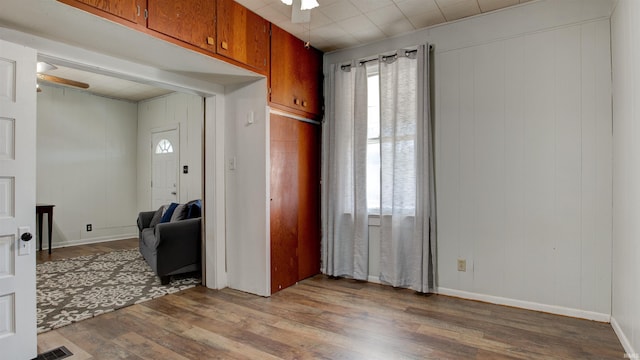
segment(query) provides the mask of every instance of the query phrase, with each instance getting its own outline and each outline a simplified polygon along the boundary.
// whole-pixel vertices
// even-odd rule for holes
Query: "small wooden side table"
[[[42,251],[42,230],[43,214],[47,213],[48,217],[48,253],[51,254],[52,250],[52,234],[53,212],[53,207],[56,205],[46,204],[36,204],[36,211],[38,223],[38,233],[39,247],[39,251]]]

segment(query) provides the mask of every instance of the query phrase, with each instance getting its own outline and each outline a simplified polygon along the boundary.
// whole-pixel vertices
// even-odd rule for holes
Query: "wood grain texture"
[[[137,10],[138,0],[76,0],[78,1],[111,14],[135,23],[137,22]]]
[[[270,130],[270,159],[271,163],[270,184],[270,226],[271,248],[271,292],[274,293],[298,282],[298,213],[299,209],[298,188],[298,121],[271,113]]]
[[[248,65],[258,70],[262,73],[267,73],[269,62],[269,22],[233,0],[217,0],[217,53],[236,60]]]
[[[322,93],[322,81],[323,77],[322,60],[323,53],[316,49],[304,47],[304,42],[276,26],[272,24],[271,51],[271,72],[270,81],[271,93],[270,102],[304,113],[313,118],[318,118],[322,113],[323,98]]]
[[[149,16],[147,22],[148,28],[210,51],[215,52],[216,27],[215,23],[216,5],[214,1],[208,0],[148,0],[148,7]],[[213,44],[208,43],[208,38],[214,38]]]
[[[301,280],[320,273],[320,264],[321,250],[320,246],[321,234],[320,204],[321,200],[320,188],[321,168],[321,129],[318,125],[297,121],[298,131],[298,183],[299,199],[298,222],[298,279]]]
[[[417,295],[412,291],[374,284],[343,279],[335,280],[319,275],[265,298],[229,289],[218,291],[197,287],[119,310],[49,332],[39,336],[39,352],[48,347],[65,345],[78,351],[79,359],[125,358],[136,359],[162,358],[175,359],[516,359],[622,359],[624,351],[609,324],[601,323],[436,295]]]
[[[132,238],[130,239],[120,240],[98,243],[65,247],[61,248],[55,248],[52,250],[52,254],[48,254],[47,251],[36,251],[36,259],[37,265],[44,262],[77,257],[87,255],[91,255],[111,252],[119,250],[124,250],[136,248],[138,247],[138,238]]]

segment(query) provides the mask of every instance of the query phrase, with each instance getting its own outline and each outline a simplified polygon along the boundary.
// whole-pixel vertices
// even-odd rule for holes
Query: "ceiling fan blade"
[[[43,81],[56,83],[80,88],[84,89],[88,89],[89,88],[89,84],[72,80],[59,77],[45,74],[37,74],[38,79],[39,79]]]

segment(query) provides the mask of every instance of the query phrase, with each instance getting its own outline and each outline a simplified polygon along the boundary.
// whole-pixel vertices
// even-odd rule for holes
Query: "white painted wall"
[[[640,351],[640,263],[640,167],[640,128],[638,120],[640,113],[640,19],[640,2],[633,0],[620,0],[611,18],[612,26],[613,112],[613,260],[612,325],[628,354],[637,356]]]
[[[226,186],[226,234],[227,270],[229,287],[247,292],[265,296],[270,295],[270,263],[269,162],[269,125],[266,100],[266,78],[249,84],[237,86],[227,86],[225,94],[225,124]],[[253,113],[254,123],[250,125],[246,122],[249,112]],[[229,167],[231,160],[235,158],[235,171]]]
[[[330,64],[363,58],[426,42],[434,44],[437,164],[439,292],[448,294],[580,317],[608,321],[611,312],[611,130],[609,24],[608,19],[615,1],[589,0],[542,0],[405,35],[357,48],[325,55],[325,71]],[[377,228],[374,224],[371,228],[370,272],[379,269]],[[459,273],[455,265],[458,257],[467,259],[467,272]],[[377,272],[369,278],[375,280]]]
[[[202,97],[183,93],[171,94],[139,102],[138,107],[137,150],[138,158],[137,187],[137,201],[138,211],[146,211],[151,210],[151,161],[152,157],[151,138],[152,129],[160,129],[179,128],[180,141],[179,164],[179,202],[183,203],[196,199],[202,199],[203,182],[202,184],[203,149],[202,145],[204,117],[204,102]],[[182,169],[185,164],[189,167],[189,174],[183,174]]]
[[[610,313],[611,225],[611,128],[609,21],[600,20],[436,54],[436,127],[439,285],[441,291],[455,294],[460,291],[553,306],[557,312],[607,321]],[[467,272],[457,272],[457,258],[467,259]]]
[[[137,232],[135,225],[136,217],[136,162],[137,107],[135,103],[110,99],[71,89],[42,85],[43,92],[37,95],[37,202],[55,204],[54,215],[53,247],[65,246],[98,241],[135,237]],[[45,217],[43,247],[46,247],[46,217]],[[93,232],[86,232],[86,224],[92,224]]]

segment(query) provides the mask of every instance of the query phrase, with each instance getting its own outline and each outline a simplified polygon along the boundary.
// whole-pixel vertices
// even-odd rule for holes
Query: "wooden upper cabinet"
[[[316,118],[322,114],[323,96],[322,98],[323,75],[322,60],[323,53],[313,47],[305,48],[304,42],[276,26],[272,25],[271,52],[271,68],[270,81],[271,93],[270,102],[292,109],[309,114]]]
[[[147,7],[142,2],[147,0],[76,0],[79,2],[101,10],[105,12],[135,23],[137,23],[139,19],[144,19],[144,9]]]
[[[148,0],[148,15],[147,24],[148,28],[161,33],[210,51],[215,52],[216,46],[216,29],[215,24],[216,4],[214,0]]]
[[[266,73],[268,69],[269,45],[269,22],[233,0],[217,0],[217,44],[216,49],[217,53],[250,66],[262,72]]]

